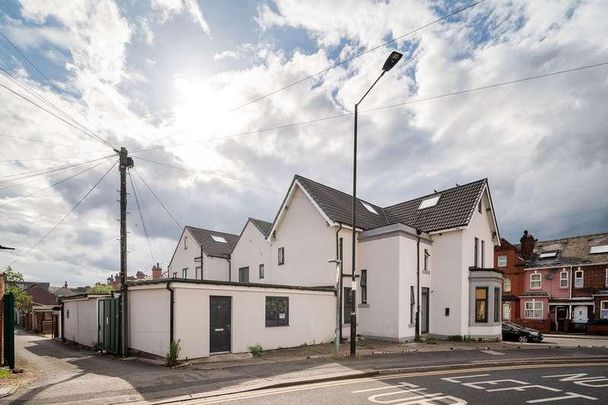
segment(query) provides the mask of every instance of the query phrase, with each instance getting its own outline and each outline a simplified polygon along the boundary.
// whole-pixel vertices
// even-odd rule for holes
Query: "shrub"
[[[261,345],[257,344],[256,345],[248,346],[249,352],[255,357],[260,357],[263,351],[263,349]]]
[[[181,351],[181,340],[178,339],[177,341],[172,341],[170,345],[169,351],[166,356],[166,366],[171,367],[177,365],[180,351]]]

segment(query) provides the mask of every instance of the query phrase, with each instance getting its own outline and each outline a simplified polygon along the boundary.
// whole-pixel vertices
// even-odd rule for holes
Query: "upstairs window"
[[[225,238],[223,236],[215,235],[212,234],[211,237],[215,242],[222,243],[226,244],[227,242]]]
[[[264,279],[264,264],[259,264],[259,279]]]
[[[575,271],[575,278],[574,287],[577,288],[582,288],[584,285],[584,272],[579,267],[579,269]]]
[[[483,240],[481,240],[481,268],[485,268],[485,241]]]
[[[505,255],[500,255],[502,256],[498,256],[497,261],[497,266],[500,267],[506,267],[507,265],[507,256]]]
[[[436,206],[440,198],[440,194],[436,196],[432,197],[422,200],[418,208],[418,210],[420,210]]]
[[[182,278],[186,279],[187,277],[188,279],[188,268],[183,268],[182,271]]]
[[[429,249],[424,249],[424,268],[423,266],[424,271],[430,271],[429,266],[429,260],[430,254],[428,250]]]
[[[265,312],[265,327],[285,326],[289,325],[289,297],[277,297],[267,296],[265,304],[266,305]]]
[[[361,204],[370,212],[376,215],[379,215],[375,208],[369,204],[365,202],[361,201]]]
[[[367,304],[367,270],[361,270],[360,286],[361,290],[361,303],[363,304]]]
[[[478,267],[478,259],[479,253],[478,255],[479,245],[479,239],[476,237],[474,240],[474,267]]]
[[[285,261],[285,256],[284,249],[285,249],[284,247],[280,247],[279,249],[278,247],[278,265],[283,265]]]
[[[188,249],[188,236],[184,236],[183,244],[184,250]]]
[[[239,268],[239,282],[242,283],[248,283],[249,281],[249,267],[241,267],[243,268]]]
[[[511,292],[511,280],[507,278],[504,279],[503,291],[506,292]]]
[[[568,288],[569,284],[568,275],[568,273],[565,269],[560,272],[560,288]]]
[[[542,285],[542,275],[539,273],[534,273],[530,275],[530,289],[540,289]]]

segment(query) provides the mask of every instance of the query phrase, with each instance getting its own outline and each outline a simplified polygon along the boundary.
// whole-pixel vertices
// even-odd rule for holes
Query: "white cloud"
[[[161,17],[161,22],[164,23],[172,19],[177,15],[184,13],[191,17],[193,22],[197,23],[206,34],[210,35],[210,28],[196,0],[153,0],[151,4],[152,9],[160,13]]]

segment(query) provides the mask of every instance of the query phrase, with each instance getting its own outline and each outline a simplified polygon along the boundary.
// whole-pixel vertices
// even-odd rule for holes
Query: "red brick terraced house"
[[[502,317],[503,321],[509,321],[521,318],[519,307],[519,296],[523,294],[524,290],[523,275],[524,260],[519,253],[519,249],[502,237],[500,246],[494,246],[494,268],[498,269],[503,271],[502,312]]]
[[[511,309],[511,318],[514,322],[538,329],[544,332],[586,332],[590,334],[608,334],[608,233],[586,235],[553,240],[539,241],[525,231],[519,245],[510,245],[519,251],[519,256],[524,262],[523,267],[517,267],[522,270],[523,289],[520,293],[516,269],[519,262],[509,264],[509,258],[515,254],[506,247],[504,253],[496,253],[497,268],[501,268],[499,261],[500,255],[507,256],[507,264],[505,268],[505,283],[511,282],[511,294],[518,297],[519,311]],[[517,300],[510,300],[509,304],[517,306]]]

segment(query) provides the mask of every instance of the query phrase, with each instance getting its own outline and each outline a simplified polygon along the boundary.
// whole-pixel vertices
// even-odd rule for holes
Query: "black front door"
[[[210,296],[210,353],[225,352],[231,352],[231,297],[223,296]]]
[[[421,292],[421,306],[420,333],[423,334],[429,333],[429,288],[422,287]]]

